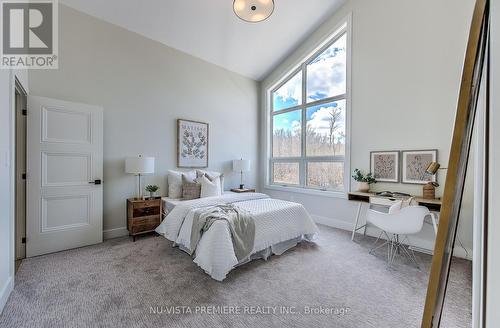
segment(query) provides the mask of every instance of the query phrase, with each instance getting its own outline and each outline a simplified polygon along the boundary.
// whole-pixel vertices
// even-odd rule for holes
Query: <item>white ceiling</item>
[[[231,0],[59,0],[64,4],[137,33],[255,80],[261,80],[310,34],[317,27],[345,2],[345,0],[275,0],[276,7],[274,13],[268,20],[258,23],[247,23],[237,18],[233,12]]]

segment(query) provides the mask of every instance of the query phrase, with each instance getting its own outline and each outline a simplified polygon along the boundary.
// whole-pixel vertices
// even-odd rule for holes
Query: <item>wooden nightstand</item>
[[[252,192],[250,193],[256,192],[256,189],[246,189],[248,188],[241,189],[239,188],[235,188],[230,190],[233,192],[238,193],[248,193]]]
[[[127,200],[127,228],[131,237],[132,235],[134,243],[137,235],[148,233],[154,231],[157,226],[162,222],[162,199],[143,200],[131,198]]]

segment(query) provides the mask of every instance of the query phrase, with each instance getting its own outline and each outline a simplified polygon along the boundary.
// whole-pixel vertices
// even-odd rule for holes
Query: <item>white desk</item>
[[[347,195],[349,200],[359,202],[355,222],[352,233],[351,239],[354,240],[355,235],[359,230],[364,229],[362,234],[366,234],[366,223],[360,226],[359,223],[362,207],[362,205],[367,203],[370,204],[388,207],[398,201],[405,199],[407,197],[387,197],[376,195],[375,193],[363,192],[351,192]],[[438,214],[441,208],[441,199],[426,199],[419,197],[414,197],[415,202],[419,205],[427,207],[431,212],[431,222],[435,233],[437,236],[438,222]]]

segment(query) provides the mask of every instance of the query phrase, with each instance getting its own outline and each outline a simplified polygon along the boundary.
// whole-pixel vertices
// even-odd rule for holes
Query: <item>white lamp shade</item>
[[[250,170],[250,160],[247,160],[242,159],[238,160],[233,160],[233,171],[238,172],[249,172]]]
[[[253,23],[262,21],[266,19],[273,13],[274,9],[274,0],[234,0],[233,5],[233,9],[236,15],[241,19],[248,22],[253,22]]]
[[[138,157],[132,157],[126,158],[125,165],[125,169],[126,173],[135,174],[150,174],[154,173],[155,167],[155,157],[144,157],[140,156]]]

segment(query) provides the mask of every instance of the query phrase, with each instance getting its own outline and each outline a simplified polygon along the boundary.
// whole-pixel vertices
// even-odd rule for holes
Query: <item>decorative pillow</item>
[[[169,170],[167,175],[168,189],[168,197],[173,199],[177,199],[182,198],[182,177],[181,179],[182,174],[185,174],[189,179],[194,180],[196,177],[196,171],[193,170],[188,172],[182,172],[171,170]]]
[[[198,178],[205,175],[212,181],[216,178],[219,178],[216,180],[219,180],[219,184],[218,182],[221,192],[221,194],[224,193],[224,174],[215,171],[211,171],[199,170],[200,169],[196,170],[196,174]]]
[[[221,179],[217,178],[216,178],[211,181],[209,177],[206,175],[204,175],[199,178],[197,178],[197,181],[199,181],[201,185],[201,198],[208,197],[220,196],[221,194],[221,190],[219,184]]]
[[[197,199],[200,198],[201,190],[201,184],[193,180],[188,178],[185,174],[182,174],[182,199],[187,200]]]

